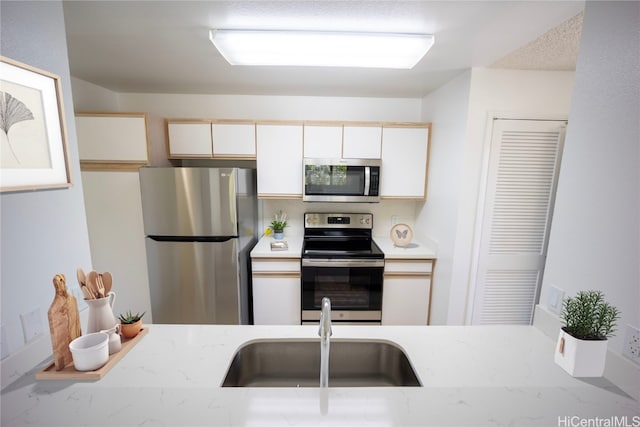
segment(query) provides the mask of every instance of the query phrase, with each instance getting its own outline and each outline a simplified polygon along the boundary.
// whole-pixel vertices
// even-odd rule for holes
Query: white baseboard
[[[625,357],[611,350],[608,350],[604,374],[605,378],[636,400],[640,402],[640,367]],[[533,326],[539,329],[546,335],[555,341],[557,339],[562,323],[559,317],[541,305],[536,305]]]

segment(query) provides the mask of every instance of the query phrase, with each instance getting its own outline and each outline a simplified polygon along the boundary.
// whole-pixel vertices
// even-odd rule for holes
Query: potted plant
[[[620,313],[618,309],[605,302],[603,293],[599,291],[580,291],[574,298],[569,297],[564,300],[561,315],[561,319],[565,325],[560,332],[554,359],[557,364],[574,377],[598,377],[603,375],[606,358],[608,337],[612,336]]]
[[[126,338],[133,338],[139,333],[142,328],[142,318],[146,312],[140,313],[133,315],[131,311],[129,311],[125,314],[120,314],[119,318],[121,325],[121,334]]]
[[[276,240],[282,240],[284,228],[287,226],[287,214],[280,211],[274,215],[274,218],[269,225],[268,230],[273,233]]]

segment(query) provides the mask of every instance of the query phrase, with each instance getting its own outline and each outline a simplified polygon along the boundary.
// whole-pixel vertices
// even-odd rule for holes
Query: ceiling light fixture
[[[382,68],[411,69],[421,60],[434,43],[434,36],[427,34],[330,32],[310,31],[247,30],[212,29],[208,37],[226,60],[233,65],[313,66]]]

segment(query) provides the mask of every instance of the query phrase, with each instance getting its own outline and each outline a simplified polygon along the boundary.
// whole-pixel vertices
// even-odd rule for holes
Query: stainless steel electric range
[[[304,234],[301,266],[302,274],[302,323],[318,322],[322,298],[327,296],[331,301],[333,322],[379,324],[381,320],[384,254],[372,239],[373,215],[366,213],[306,213],[304,217]]]

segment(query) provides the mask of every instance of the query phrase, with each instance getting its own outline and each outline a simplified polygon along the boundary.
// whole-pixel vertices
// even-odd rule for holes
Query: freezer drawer
[[[158,241],[146,237],[146,244],[149,273],[150,292],[154,323],[171,324],[239,324],[246,313],[247,290],[240,288],[247,286],[240,281],[237,238],[220,242]]]

